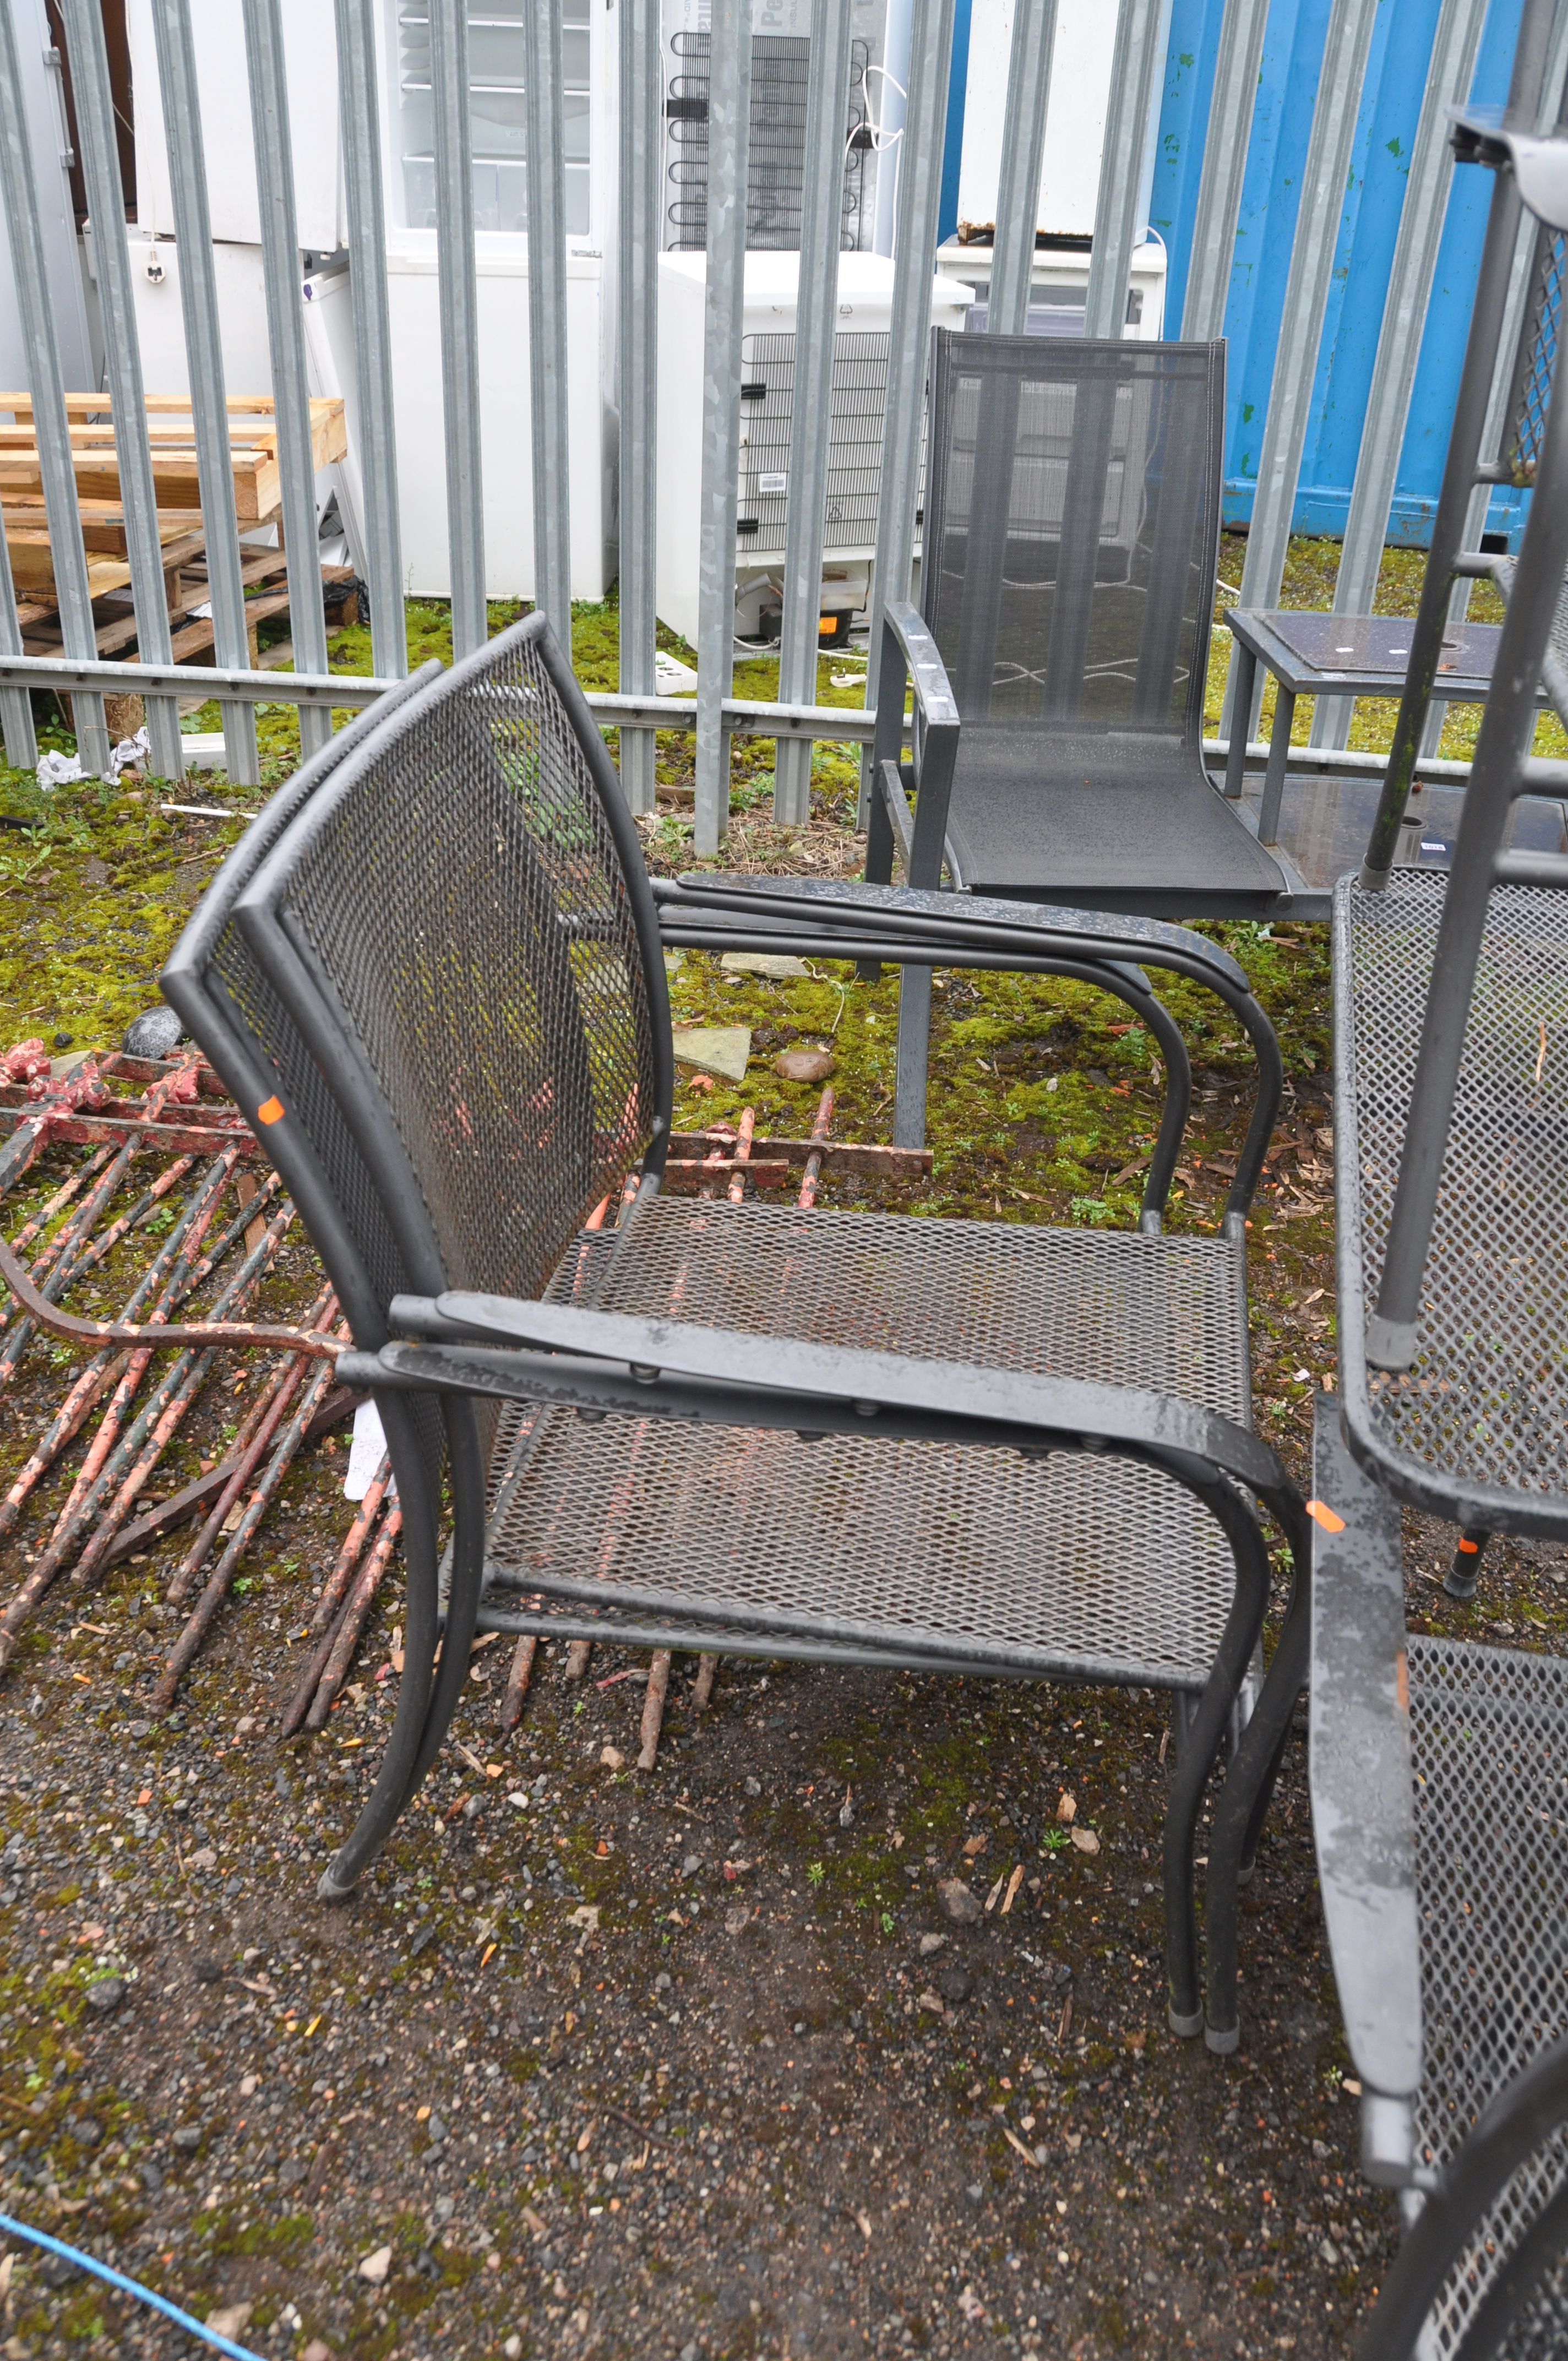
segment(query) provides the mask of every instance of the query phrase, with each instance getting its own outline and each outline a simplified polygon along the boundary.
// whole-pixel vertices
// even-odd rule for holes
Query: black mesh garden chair
[[[927,745],[918,714],[913,763],[899,765],[905,651],[890,631],[880,651],[866,877],[889,881],[896,847],[911,884],[982,895],[1180,920],[1262,916],[1288,904],[1287,876],[1204,770],[1201,740],[1221,503],[1224,346],[937,334],[933,337],[929,477],[924,518],[920,608],[938,661],[926,695],[943,694],[960,727],[951,745]],[[900,1016],[909,1075],[924,1069],[929,997],[916,987]],[[904,1088],[897,1137],[908,1145],[919,1139],[912,1078]]]
[[[1400,2191],[1409,2233],[1363,2340],[1365,2361],[1481,2361],[1568,2352],[1568,1660],[1407,1630],[1398,1503],[1451,1520],[1459,1538],[1448,1590],[1473,1597],[1488,1534],[1568,1537],[1568,861],[1507,849],[1513,804],[1553,765],[1531,760],[1539,683],[1568,720],[1568,675],[1551,655],[1568,556],[1568,401],[1556,379],[1556,302],[1531,307],[1517,384],[1530,389],[1533,497],[1517,566],[1497,569],[1508,606],[1450,873],[1384,867],[1336,888],[1336,1133],[1341,1397],[1318,1405],[1310,1784],[1325,1912],[1350,2048],[1363,2083],[1363,2163],[1372,2180]],[[1523,198],[1542,224],[1536,265],[1559,284],[1568,247],[1568,137],[1515,141],[1508,122],[1536,119],[1529,60],[1543,52],[1552,7],[1529,0],[1508,119],[1460,118],[1457,143],[1497,173],[1476,316],[1497,307],[1486,271],[1509,273]],[[1465,421],[1496,367],[1495,340],[1472,338],[1450,460],[1465,466]],[[1445,590],[1453,554],[1436,542],[1429,564]]]
[[[1183,2032],[1203,2026],[1192,1881],[1196,1815],[1258,1641],[1269,1576],[1260,1503],[1305,1561],[1305,1516],[1273,1455],[1250,1431],[1242,1203],[1216,1236],[1114,1234],[799,1210],[661,1196],[674,1077],[658,915],[609,753],[543,618],[535,615],[387,713],[267,846],[193,922],[165,973],[165,990],[274,1153],[336,1287],[355,1337],[339,1372],[379,1402],[403,1510],[408,1585],[404,1673],[393,1735],[367,1812],[323,1880],[326,1896],[350,1892],[423,1776],[451,1719],[476,1628],[754,1655],[1168,1688],[1193,1703],[1168,1810],[1165,1871],[1171,2011]],[[1219,2047],[1234,2040],[1235,1900],[1284,1739],[1306,1642],[1305,1588],[1298,1585],[1269,1677],[1216,1800],[1207,1882],[1209,2027]],[[1171,928],[1150,929],[1151,953],[1200,965],[1212,949]],[[1109,921],[1109,988],[1147,989],[1125,970],[1125,923]],[[641,1177],[616,1228],[582,1226],[630,1173]],[[1278,1068],[1265,1061],[1251,1172],[1270,1123]],[[928,957],[918,906],[897,921]],[[446,1487],[452,1537],[440,1557],[437,1506]],[[1026,946],[1044,964],[1063,949],[1047,932]],[[871,908],[854,921],[895,957]],[[1075,943],[1085,973],[1095,935],[1081,920]]]

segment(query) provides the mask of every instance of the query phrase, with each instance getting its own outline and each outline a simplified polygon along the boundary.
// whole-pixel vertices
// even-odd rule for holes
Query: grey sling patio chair
[[[1363,2083],[1363,2162],[1372,2179],[1400,2191],[1409,2230],[1361,2346],[1367,2361],[1562,2355],[1568,2333],[1568,1659],[1407,1631],[1398,1503],[1451,1520],[1461,1538],[1450,1590],[1469,1597],[1488,1533],[1568,1537],[1568,861],[1507,849],[1513,803],[1552,765],[1531,759],[1538,683],[1568,720],[1568,676],[1550,661],[1568,562],[1568,396],[1559,377],[1555,301],[1529,315],[1523,370],[1534,442],[1533,496],[1517,566],[1498,570],[1508,605],[1450,874],[1398,868],[1336,889],[1336,1111],[1341,1399],[1318,1404],[1310,1780],[1321,1885],[1347,2036]],[[1507,276],[1522,198],[1542,225],[1546,263],[1559,286],[1568,252],[1568,137],[1516,140],[1504,121],[1461,118],[1457,134],[1497,175],[1487,257]],[[1523,55],[1552,15],[1531,0],[1519,36]],[[1435,544],[1431,566],[1446,582],[1451,554]]]
[[[355,1336],[339,1371],[380,1403],[403,1510],[408,1585],[404,1672],[393,1734],[366,1814],[323,1880],[326,1896],[349,1893],[430,1767],[459,1696],[475,1628],[775,1657],[1170,1688],[1195,1701],[1168,1808],[1165,1866],[1170,2012],[1184,2033],[1204,2025],[1192,1872],[1196,1816],[1260,1631],[1269,1575],[1259,1503],[1306,1562],[1301,1503],[1250,1424],[1241,1224],[1200,1239],[880,1216],[662,1197],[674,1074],[658,917],[609,755],[543,618],[535,615],[389,712],[188,931],[164,975],[167,995],[257,1122],[334,1282]],[[1216,1800],[1206,1893],[1209,2012],[1234,2027],[1236,1899],[1286,1732],[1307,1622],[1299,1583],[1267,1683]],[[641,1178],[617,1228],[581,1226],[630,1173]],[[437,1545],[443,1486],[453,1515],[444,1563]]]
[[[1286,874],[1205,773],[1201,741],[1219,530],[1225,346],[938,334],[933,336],[929,477],[925,506],[920,606],[938,664],[927,695],[944,694],[961,727],[952,743],[930,742],[917,715],[913,763],[899,766],[906,650],[891,630],[880,648],[866,877],[887,882],[897,849],[911,884],[977,894],[1180,920],[1263,916],[1288,904]],[[900,1020],[911,1078],[924,1064],[929,994],[916,984]],[[904,1087],[898,1137],[918,1140],[912,1079]]]

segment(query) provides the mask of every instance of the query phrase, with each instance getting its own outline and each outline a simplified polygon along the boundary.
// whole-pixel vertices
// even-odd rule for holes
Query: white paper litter
[[[373,1400],[367,1400],[356,1411],[347,1470],[344,1486],[344,1496],[351,1501],[361,1501],[371,1484],[387,1446],[380,1415]],[[389,1480],[388,1498],[392,1496],[396,1487]]]

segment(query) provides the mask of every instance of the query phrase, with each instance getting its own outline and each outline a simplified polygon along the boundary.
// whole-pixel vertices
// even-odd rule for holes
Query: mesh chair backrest
[[[1219,527],[1224,345],[1153,344],[937,333],[921,601],[952,682],[966,732],[990,725],[1074,735],[1143,731],[1200,746]]]
[[[586,1212],[667,1135],[670,1081],[667,1005],[652,897],[612,763],[543,617],[533,616],[400,706],[296,818],[236,904],[233,921],[249,966],[229,984],[276,1075],[280,1102],[305,1134],[382,1310],[393,1292],[461,1287],[526,1296],[543,1288]]]

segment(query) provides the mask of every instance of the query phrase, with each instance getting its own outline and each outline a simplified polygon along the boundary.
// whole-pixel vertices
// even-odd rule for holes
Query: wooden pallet
[[[251,527],[269,518],[279,507],[281,490],[275,407],[270,395],[229,398],[230,459],[237,522]],[[189,513],[201,508],[194,434],[190,401],[175,397],[149,396],[146,399],[148,437],[151,446],[155,496],[159,509]],[[115,502],[121,495],[115,432],[105,394],[74,393],[65,395],[79,500]],[[0,426],[0,494],[5,500],[42,493],[42,478],[30,396],[24,392],[0,392],[0,412],[10,412],[16,423]],[[317,470],[346,456],[346,435],[344,401],[336,398],[310,401],[313,465]]]

